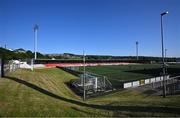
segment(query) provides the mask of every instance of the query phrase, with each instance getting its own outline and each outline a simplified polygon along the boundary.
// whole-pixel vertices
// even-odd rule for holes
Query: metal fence
[[[0,77],[6,76],[9,72],[12,72],[18,69],[19,67],[20,69],[20,64],[15,62],[14,60],[6,60],[0,59]]]
[[[70,73],[80,78],[78,80],[74,80],[71,84],[73,86],[73,90],[75,87],[76,91],[75,92],[79,94],[82,94],[85,88],[86,94],[86,95],[89,94],[87,95],[92,95],[98,93],[106,92],[108,91],[112,91],[113,89],[113,87],[111,83],[108,79],[107,77],[100,75],[92,73],[87,72],[84,74],[81,70],[80,72],[78,67],[68,67],[64,68],[60,68],[63,69],[65,71]],[[84,87],[83,85],[83,77],[85,80]]]

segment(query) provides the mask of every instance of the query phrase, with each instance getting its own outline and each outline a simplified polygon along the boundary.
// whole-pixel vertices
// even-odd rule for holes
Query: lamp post
[[[139,44],[137,40],[136,43],[136,59],[139,60],[138,55],[138,44]]]
[[[165,71],[167,75],[167,49],[165,49],[165,62],[166,64]]]
[[[86,64],[85,59],[85,52],[83,50],[83,101],[85,101],[86,97],[86,92],[85,83],[86,79],[85,70],[86,72],[85,67],[85,62]]]
[[[168,12],[168,11],[161,13],[161,38],[162,52],[162,64],[163,78],[163,98],[167,97],[166,96],[166,89],[165,80],[165,76],[166,72],[165,71],[165,66],[164,53],[164,47],[163,34],[163,16],[169,13]]]
[[[39,26],[36,24],[35,23],[34,30],[34,58],[36,61],[37,57],[37,42],[38,32]]]

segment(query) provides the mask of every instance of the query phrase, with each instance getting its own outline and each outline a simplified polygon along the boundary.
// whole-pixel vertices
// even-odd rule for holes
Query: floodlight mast
[[[164,47],[163,34],[163,16],[169,13],[168,12],[168,11],[161,13],[161,38],[162,52],[162,64],[163,78],[163,98],[167,97],[166,96],[166,90],[165,77],[166,73],[165,66],[164,53]]]
[[[85,52],[83,50],[83,101],[85,101],[86,97],[86,91],[85,84],[86,74],[85,76],[86,71],[85,66],[86,62],[85,57],[86,59],[85,54]]]
[[[35,23],[34,30],[34,58],[36,61],[37,57],[37,42],[38,32],[39,26],[36,24]]]

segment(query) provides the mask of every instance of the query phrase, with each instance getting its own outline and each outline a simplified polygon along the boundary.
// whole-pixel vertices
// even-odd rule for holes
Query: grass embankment
[[[100,97],[91,99],[83,103],[81,99],[77,96],[64,84],[72,79],[76,79],[76,77],[56,68],[52,68],[48,69],[36,70],[34,72],[27,70],[18,70],[10,74],[5,78],[0,78],[0,116],[62,116],[180,116],[180,104],[179,100],[180,96],[178,95],[172,97],[168,97],[164,99],[158,96],[148,96],[133,90],[128,90],[120,91],[115,93]]]

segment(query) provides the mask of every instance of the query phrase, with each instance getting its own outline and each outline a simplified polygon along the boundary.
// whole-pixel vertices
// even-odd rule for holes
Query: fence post
[[[2,66],[1,62],[1,58],[0,60],[0,77],[2,77],[1,74],[1,69],[2,71],[1,64]]]
[[[104,85],[104,90],[106,86],[105,83],[105,75],[103,78],[104,83],[103,81]]]
[[[33,72],[34,68],[34,59],[31,59],[31,69]]]
[[[12,65],[8,63],[9,72],[13,71],[12,70]]]
[[[0,77],[4,77],[4,59],[0,59],[0,68],[1,66],[0,73]]]
[[[154,88],[154,82],[152,82],[152,88]]]

